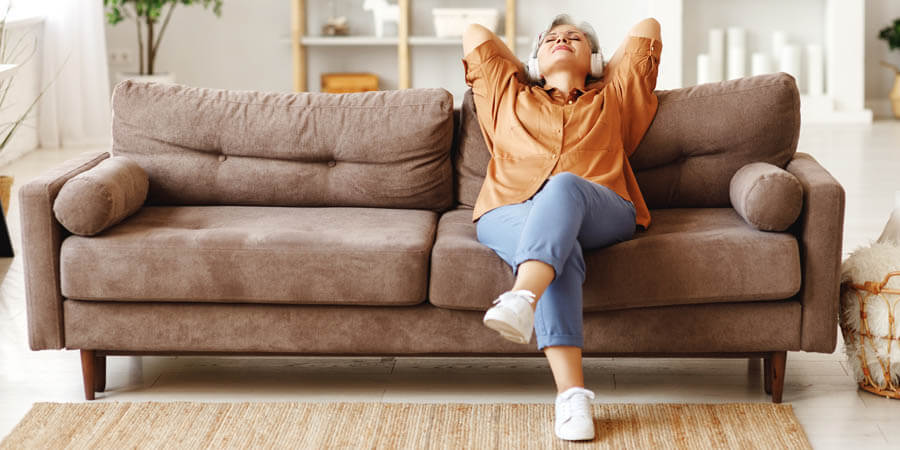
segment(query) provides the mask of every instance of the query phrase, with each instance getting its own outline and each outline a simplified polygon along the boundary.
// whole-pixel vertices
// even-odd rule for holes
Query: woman
[[[584,387],[582,360],[582,289],[585,273],[582,248],[595,249],[632,239],[636,225],[647,229],[651,219],[628,160],[655,116],[658,102],[654,92],[662,46],[659,23],[651,17],[636,24],[603,70],[591,56],[598,51],[596,36],[588,23],[575,24],[569,16],[561,13],[535,40],[537,64],[529,79],[526,67],[491,31],[479,25],[470,25],[463,36],[465,80],[472,90],[479,123],[492,157],[473,211],[479,241],[489,247],[511,266],[517,278],[512,289],[500,295],[484,316],[484,324],[514,342],[529,344],[532,332],[536,333],[538,349],[547,355],[557,387],[554,433],[566,440],[594,439],[594,430],[590,401],[595,394]]]

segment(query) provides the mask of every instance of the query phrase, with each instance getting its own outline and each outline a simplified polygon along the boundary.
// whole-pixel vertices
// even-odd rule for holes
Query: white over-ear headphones
[[[597,51],[591,54],[591,71],[590,75],[595,78],[601,78],[604,72],[605,63],[602,54],[602,50],[598,49]],[[541,79],[540,70],[537,56],[531,56],[527,63],[527,74],[530,81],[535,82],[539,82]]]
[[[574,24],[571,18],[566,14],[561,14],[556,16],[547,29],[539,33],[533,42],[532,49],[526,64],[527,77],[529,81],[537,83],[541,81],[541,74],[537,57],[543,36],[556,24],[563,23]],[[593,28],[586,22],[582,22],[577,26],[586,36],[592,49],[591,60],[590,75],[595,78],[600,78],[603,76],[605,63]]]

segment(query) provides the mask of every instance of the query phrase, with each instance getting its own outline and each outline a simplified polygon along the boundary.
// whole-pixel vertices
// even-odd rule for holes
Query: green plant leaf
[[[892,24],[880,30],[878,35],[879,39],[886,41],[890,50],[894,50],[900,48],[900,18],[896,18]]]
[[[179,4],[187,6],[196,5],[201,5],[206,9],[212,8],[212,12],[219,18],[222,13],[223,0],[104,0],[107,22],[112,25],[120,23],[127,18],[135,20],[134,14],[139,22],[147,23],[147,27],[138,31],[148,35],[144,40],[147,44],[140,53],[138,61],[146,61],[152,67],[150,63],[158,53],[158,44],[162,41],[162,37],[165,31],[165,24],[153,41],[149,36],[149,29],[151,24],[155,25],[160,22],[160,18],[165,8],[167,16],[164,22],[168,20],[168,11]],[[129,13],[130,9],[125,6],[128,5],[135,11]],[[155,51],[151,58],[151,50]]]

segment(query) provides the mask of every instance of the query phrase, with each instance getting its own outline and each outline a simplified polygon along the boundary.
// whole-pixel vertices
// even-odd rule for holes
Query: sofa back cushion
[[[459,204],[473,208],[484,181],[486,172],[491,156],[485,142],[475,111],[472,90],[468,89],[464,95],[459,114],[454,150],[452,155],[455,177],[455,194]]]
[[[800,100],[795,78],[786,73],[780,72],[671,90],[655,91],[660,101],[657,114],[630,161],[648,208],[704,207],[730,207],[729,187],[732,176],[747,163],[762,161],[784,168],[796,151],[800,128]],[[476,116],[470,88],[465,94],[461,107],[458,146],[454,153],[455,174],[458,180],[456,191],[459,204],[474,207],[490,157]]]
[[[453,96],[444,89],[408,89],[341,94],[321,93],[278,93],[216,89],[126,80],[115,86],[113,94],[113,155],[127,155],[147,172],[150,182],[147,204],[220,204],[290,206],[347,206],[425,209],[441,212],[454,206],[452,168],[450,153],[453,136]]]

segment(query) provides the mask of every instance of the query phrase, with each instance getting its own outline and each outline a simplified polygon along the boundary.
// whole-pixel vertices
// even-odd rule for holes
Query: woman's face
[[[586,76],[590,71],[591,48],[587,37],[573,25],[563,24],[553,28],[543,36],[538,52],[538,59],[541,75],[545,77],[549,74],[558,71],[570,71],[576,76]]]

